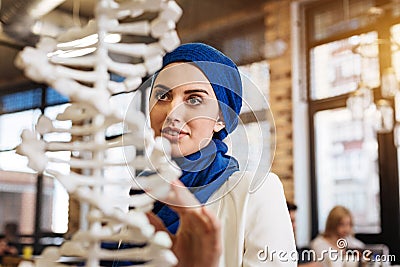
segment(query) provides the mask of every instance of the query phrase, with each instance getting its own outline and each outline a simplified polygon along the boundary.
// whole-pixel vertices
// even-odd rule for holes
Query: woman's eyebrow
[[[190,90],[186,90],[185,89],[184,94],[199,93],[203,93],[209,95],[209,92],[207,90],[201,89],[188,89]],[[157,84],[153,87],[155,88],[159,88],[165,91],[166,92],[171,91],[172,89],[165,85],[161,84]]]
[[[191,89],[189,90],[185,90],[184,92],[185,94],[198,93],[204,93],[208,95],[209,95],[208,91],[207,91],[203,89]]]
[[[166,92],[171,91],[171,88],[168,87],[162,84],[157,84],[153,87],[155,88],[159,88],[165,90]]]

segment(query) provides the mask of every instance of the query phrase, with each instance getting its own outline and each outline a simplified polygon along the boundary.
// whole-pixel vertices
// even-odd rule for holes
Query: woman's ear
[[[219,121],[215,121],[217,122],[215,123],[213,131],[215,132],[219,132],[220,131],[224,128],[225,128],[225,123],[221,120],[217,120]]]

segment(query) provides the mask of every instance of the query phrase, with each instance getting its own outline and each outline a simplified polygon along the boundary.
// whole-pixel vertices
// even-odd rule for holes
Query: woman
[[[18,241],[18,235],[19,237],[18,230],[18,224],[14,222],[9,222],[4,225],[4,237],[0,239],[0,264],[3,256],[12,255],[18,255],[18,251],[17,246],[19,242]]]
[[[174,237],[176,242],[199,246],[196,242],[209,238],[213,244],[211,248],[206,245],[199,248],[197,254],[204,252],[205,255],[196,255],[196,250],[191,249],[192,245],[182,246],[184,251],[177,251],[174,242],[174,247],[179,259],[185,261],[185,252],[195,257],[184,266],[261,266],[266,265],[271,266],[296,265],[296,261],[289,255],[295,251],[294,240],[282,186],[277,175],[269,174],[264,183],[254,192],[249,192],[250,182],[254,178],[250,173],[240,172],[238,163],[233,157],[226,155],[227,147],[222,141],[236,128],[242,103],[242,84],[237,67],[231,60],[219,51],[207,45],[199,43],[183,44],[164,57],[162,70],[154,76],[150,98],[150,122],[156,136],[161,136],[169,140],[171,144],[172,157],[183,171],[180,181],[192,192],[203,206],[196,216],[187,216],[194,211],[189,207],[180,207],[177,214],[166,205],[158,202],[153,210]],[[200,230],[197,229],[196,219],[202,220]],[[192,243],[187,242],[187,235],[191,235]],[[214,237],[221,234],[221,240]],[[219,258],[219,247],[221,247],[221,255]],[[203,260],[204,265],[197,263]],[[197,234],[190,232],[198,230]]]
[[[357,239],[353,235],[353,221],[351,213],[348,209],[343,206],[334,206],[329,213],[326,221],[325,232],[317,236],[311,243],[311,247],[315,252],[317,256],[323,255],[323,251],[336,251],[335,257],[330,257],[326,256],[321,259],[324,266],[330,266],[335,265],[342,266],[345,259],[341,256],[345,255],[345,249],[359,249],[365,247],[364,243]]]

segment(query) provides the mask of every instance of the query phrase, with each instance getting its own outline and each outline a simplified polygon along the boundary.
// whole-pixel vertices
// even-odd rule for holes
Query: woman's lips
[[[167,127],[163,129],[162,128],[161,135],[164,137],[168,139],[171,143],[175,143],[185,136],[189,134],[188,133],[178,128]]]

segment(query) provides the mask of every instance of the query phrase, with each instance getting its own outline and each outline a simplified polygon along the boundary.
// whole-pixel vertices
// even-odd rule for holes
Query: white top
[[[345,254],[343,256],[338,252],[338,249],[332,246],[322,235],[318,235],[316,238],[311,241],[310,247],[314,251],[318,261],[320,261],[324,267],[331,267],[335,266],[340,267],[346,266],[347,267],[352,265],[357,266],[358,262],[350,258],[347,259]],[[345,247],[349,249],[349,250],[359,248],[364,248],[365,244],[359,240],[352,236],[345,237],[346,243]],[[330,254],[323,251],[333,251]],[[348,253],[348,257],[352,256],[352,253]],[[341,245],[344,243],[340,243],[337,245]]]
[[[259,188],[250,193],[250,186],[253,176],[247,172],[236,172],[225,182],[223,186],[212,195],[207,208],[213,212],[221,222],[222,246],[222,254],[219,266],[223,267],[250,266],[293,267],[297,266],[295,245],[293,232],[285,198],[282,184],[277,175],[270,173]]]

